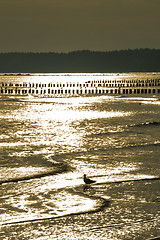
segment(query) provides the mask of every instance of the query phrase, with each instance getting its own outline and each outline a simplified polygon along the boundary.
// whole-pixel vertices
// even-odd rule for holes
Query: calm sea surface
[[[105,239],[109,240],[134,239],[147,239],[160,235],[160,137],[160,99],[154,95],[147,98],[140,97],[93,96],[95,97],[49,98],[0,98],[0,240],[14,239],[18,240],[27,239],[41,240],[60,239]],[[52,76],[51,74],[44,76],[38,74],[27,76],[0,76],[0,81],[30,81],[56,81],[64,79],[64,81],[84,81],[84,79],[125,78],[137,79],[155,77],[159,74],[134,74],[112,74],[105,76],[101,75],[97,76],[92,75],[84,76],[79,74]],[[84,185],[83,178],[84,172],[89,177],[97,182],[91,186]]]

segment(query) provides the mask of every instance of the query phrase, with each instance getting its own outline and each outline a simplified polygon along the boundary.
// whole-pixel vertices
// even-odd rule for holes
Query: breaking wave
[[[128,127],[142,127],[155,126],[160,126],[160,122],[154,121],[152,122],[145,122],[138,124],[129,125]]]
[[[153,143],[146,143],[148,142],[139,144],[134,143],[136,144],[131,144],[119,146],[111,147],[114,148],[118,148],[122,149],[131,148],[141,148],[145,147],[146,148],[147,147],[160,146],[160,141],[156,141]]]

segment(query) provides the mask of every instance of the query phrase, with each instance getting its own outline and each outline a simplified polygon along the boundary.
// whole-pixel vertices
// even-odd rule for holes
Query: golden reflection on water
[[[76,236],[80,233],[82,238],[92,237],[93,232],[98,235],[92,239],[98,239],[99,236],[106,238],[105,231],[108,223],[110,238],[115,239],[119,236],[122,240],[124,235],[128,237],[134,227],[133,225],[135,220],[151,218],[157,217],[158,201],[158,183],[154,182],[156,189],[152,189],[153,183],[149,183],[151,190],[147,188],[145,181],[136,181],[140,179],[151,179],[154,173],[151,168],[156,157],[155,150],[155,146],[151,146],[151,153],[148,158],[146,147],[141,149],[141,144],[150,143],[158,143],[158,137],[153,136],[155,141],[147,139],[152,133],[148,130],[150,134],[143,136],[135,127],[129,128],[130,123],[135,124],[138,122],[143,123],[147,120],[140,114],[147,113],[145,109],[142,111],[136,101],[143,101],[139,98],[133,102],[128,98],[116,100],[111,97],[102,97],[76,98],[41,99],[37,98],[21,99],[22,102],[11,101],[5,103],[6,110],[1,120],[7,122],[6,127],[10,126],[8,132],[1,135],[1,140],[0,146],[4,155],[4,165],[7,158],[9,166],[1,168],[1,179],[9,177],[14,178],[37,174],[51,171],[53,166],[53,175],[22,181],[16,183],[10,182],[1,185],[1,221],[17,222],[23,220],[52,218],[55,220],[44,221],[22,227],[22,232],[30,237],[31,232],[30,229],[34,229],[34,233],[31,237],[36,236],[49,239],[51,234],[53,236],[57,227],[57,235],[66,238],[66,231],[69,237]],[[108,199],[110,196],[111,204],[110,208],[95,214],[87,214],[92,210],[96,210],[99,203],[97,199]],[[55,175],[54,170],[54,166],[59,166],[61,162],[66,163],[70,166],[69,171],[64,173],[63,169],[59,173]],[[71,223],[68,216],[64,219],[60,218],[58,226],[54,217],[68,214],[87,213],[73,219],[70,215]],[[83,178],[84,172],[89,177],[96,181],[95,185],[89,186],[84,185]],[[152,156],[150,161],[146,162],[146,167],[143,161]],[[157,121],[152,115],[149,115],[151,121]],[[75,233],[75,226],[82,232]],[[73,230],[70,235],[70,225]],[[132,111],[135,106],[137,111]],[[151,100],[145,100],[150,104]],[[138,148],[132,148],[135,144]],[[120,224],[124,224],[123,230]],[[117,181],[121,181],[121,183],[114,183]],[[139,228],[141,232],[141,222]],[[141,129],[141,123],[138,128]],[[115,110],[111,110],[113,106]],[[128,223],[132,223],[129,227]],[[44,234],[49,235],[45,237]]]
[[[21,119],[25,120],[40,121],[41,125],[43,121],[55,121],[61,123],[65,123],[63,122],[69,123],[73,121],[80,121],[86,119],[91,120],[89,119],[110,118],[127,116],[131,114],[130,112],[109,111],[95,111],[89,110],[91,111],[83,110],[77,110],[78,106],[76,105],[75,109],[69,106],[62,106],[64,105],[57,106],[45,104],[42,105],[32,105],[25,109],[23,113],[19,113],[19,111],[14,111],[14,113],[10,116],[3,116],[3,118],[8,118],[12,117],[15,120],[21,120]]]
[[[21,126],[17,126],[17,131],[12,133],[11,138],[15,138],[15,142],[13,140],[6,142],[0,143],[0,146],[5,148],[10,147],[16,147],[20,149],[20,146],[24,147],[25,151],[31,151],[31,148],[39,147],[39,149],[34,149],[34,154],[44,154],[46,151],[46,154],[52,154],[52,146],[57,146],[57,151],[59,147],[63,148],[67,148],[71,150],[77,149],[83,146],[83,138],[86,134],[85,130],[77,131],[75,126],[72,126],[72,123],[79,125],[81,121],[86,120],[99,119],[103,119],[121,117],[127,116],[131,114],[130,112],[114,111],[101,111],[87,110],[81,106],[87,104],[91,101],[92,103],[95,101],[100,101],[103,99],[94,97],[96,98],[72,98],[56,99],[52,99],[50,103],[31,102],[28,104],[22,103],[22,110],[16,109],[13,111],[2,116],[2,118],[7,119],[12,119],[16,122],[21,122]],[[17,154],[18,157],[22,154],[21,152],[13,153],[11,151],[10,156]],[[43,148],[40,150],[40,146],[46,146],[46,149]],[[113,139],[110,139],[112,145]],[[16,141],[19,137],[18,143]]]

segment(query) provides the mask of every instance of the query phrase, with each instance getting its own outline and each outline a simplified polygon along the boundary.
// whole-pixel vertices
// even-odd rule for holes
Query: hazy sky
[[[17,51],[31,51],[38,52],[42,51],[49,52],[47,51],[65,52],[84,49],[106,51],[110,50],[134,48],[160,48],[160,0],[0,0],[0,52]]]

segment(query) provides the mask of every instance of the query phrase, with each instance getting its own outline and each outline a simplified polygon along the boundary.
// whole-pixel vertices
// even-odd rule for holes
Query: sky
[[[127,49],[144,48],[153,48],[160,49],[160,0],[0,0],[0,52],[68,52],[78,50],[106,51]]]

